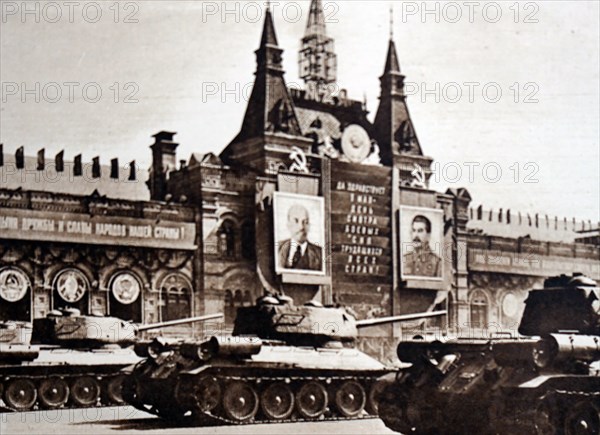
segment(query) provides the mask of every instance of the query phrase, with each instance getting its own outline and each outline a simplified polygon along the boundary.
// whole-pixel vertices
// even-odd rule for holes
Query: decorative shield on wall
[[[21,270],[9,268],[10,269],[5,269],[0,272],[0,297],[9,302],[16,302],[22,299],[26,294],[29,287],[29,281],[26,275]]]
[[[141,290],[140,283],[132,273],[124,272],[115,277],[112,283],[111,289],[116,300],[122,304],[127,305],[135,302],[138,298]]]
[[[89,286],[88,282],[82,272],[73,269],[69,269],[60,273],[55,282],[55,287],[61,298],[70,303],[74,303],[80,301],[88,290]]]

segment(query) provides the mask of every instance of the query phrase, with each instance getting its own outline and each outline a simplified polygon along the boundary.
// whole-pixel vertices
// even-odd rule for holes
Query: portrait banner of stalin
[[[319,275],[325,275],[324,258],[325,223],[324,218],[324,200],[320,197],[278,192],[274,196],[274,214],[275,248],[274,252],[276,274],[288,273]]]
[[[441,280],[443,275],[442,245],[443,235],[443,214],[441,210],[413,207],[400,207],[400,243],[401,273],[402,279]]]

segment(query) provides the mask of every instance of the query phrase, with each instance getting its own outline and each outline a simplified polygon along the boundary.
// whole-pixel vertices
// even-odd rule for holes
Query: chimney
[[[152,136],[155,138],[155,143],[151,145],[153,160],[148,183],[152,200],[164,200],[167,190],[167,184],[169,173],[176,169],[177,164],[176,155],[176,150],[179,144],[173,141],[173,137],[177,133],[173,132],[162,131]]]

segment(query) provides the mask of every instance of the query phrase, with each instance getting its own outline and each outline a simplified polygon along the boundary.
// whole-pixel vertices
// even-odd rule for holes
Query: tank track
[[[536,430],[540,433],[554,433],[560,435],[564,434],[569,435],[577,433],[600,433],[600,391],[591,391],[563,390],[555,389],[547,393],[542,397],[534,418]],[[584,432],[579,431],[585,428]]]
[[[126,404],[121,395],[123,376],[117,371],[113,373],[84,372],[74,373],[50,373],[43,375],[27,375],[23,374],[3,375],[0,379],[0,398],[3,406],[0,406],[0,412],[23,412],[47,409],[70,409],[92,407],[121,406]],[[18,406],[14,405],[15,400],[19,401]],[[12,402],[9,396],[13,396]]]
[[[201,379],[209,377],[215,379],[221,387],[222,393],[228,387],[241,384],[253,388],[256,394],[257,402],[254,407],[259,409],[248,418],[231,418],[225,410],[224,395],[220,395],[217,405],[212,410],[203,409],[192,388],[185,392],[176,392],[177,402],[195,403],[192,410],[186,410],[183,415],[177,414],[177,410],[171,409],[163,409],[159,406],[137,403],[130,397],[128,401],[136,408],[174,422],[189,423],[200,426],[242,425],[278,423],[289,423],[313,421],[334,421],[368,419],[378,418],[371,397],[373,387],[380,375],[374,376],[269,376],[254,377],[232,376],[207,373],[188,377],[186,380],[180,379],[179,383],[184,383],[188,386],[199,383]],[[265,400],[265,392],[271,385],[287,385],[293,396],[292,410],[287,416],[269,417],[264,410],[264,406],[261,401]],[[299,390],[307,385],[314,385],[315,383],[322,386],[327,393],[326,404],[322,413],[316,412],[314,417],[307,417],[299,412],[297,403]],[[336,394],[340,391],[340,387],[347,383],[360,384],[364,391],[364,400],[355,398],[356,402],[350,400],[346,415],[336,407]],[[195,379],[195,383],[190,382],[190,377]],[[369,408],[370,413],[365,409]]]

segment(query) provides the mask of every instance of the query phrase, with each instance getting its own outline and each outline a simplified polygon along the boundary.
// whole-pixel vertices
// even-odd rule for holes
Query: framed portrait
[[[399,234],[401,279],[406,280],[442,280],[444,263],[443,226],[443,210],[414,207],[400,207]]]
[[[325,236],[324,199],[320,197],[280,192],[275,192],[273,200],[274,218],[274,233],[275,247],[274,251],[275,265],[276,274],[294,274],[325,275],[325,253],[324,246]]]

